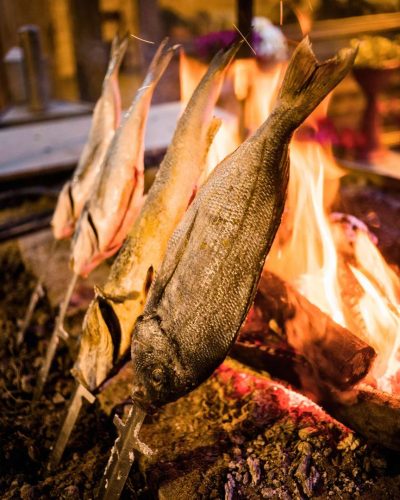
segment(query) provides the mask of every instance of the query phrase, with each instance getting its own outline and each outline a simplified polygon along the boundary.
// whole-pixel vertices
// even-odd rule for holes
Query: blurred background
[[[361,42],[356,69],[338,88],[331,100],[327,116],[319,123],[320,137],[332,143],[336,154],[349,167],[369,169],[397,180],[400,176],[397,153],[400,143],[400,0],[215,0],[208,2],[196,0],[31,0],[0,0],[0,189],[41,181],[62,181],[70,174],[76,163],[86,138],[92,109],[100,95],[113,37],[117,33],[129,33],[155,43],[149,44],[132,38],[120,72],[120,84],[123,108],[128,107],[138,87],[158,42],[168,35],[173,43],[180,43],[192,60],[209,60],[219,47],[225,44],[237,26],[257,49],[257,65],[286,58],[304,35],[309,34],[318,58],[329,57],[342,47]],[[179,57],[175,58],[156,90],[153,103],[178,102],[182,98],[179,77]],[[159,126],[173,128],[177,113]],[[147,146],[147,164],[158,163],[149,150]],[[243,57],[254,57],[248,48]],[[258,31],[251,28],[257,19]],[[165,147],[170,134],[162,142]]]

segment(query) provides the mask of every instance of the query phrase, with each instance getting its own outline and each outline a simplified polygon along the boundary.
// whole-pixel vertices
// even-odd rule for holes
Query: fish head
[[[88,210],[84,210],[81,215],[72,243],[71,260],[71,266],[74,272],[83,276],[87,276],[95,265],[93,264],[94,258],[99,252],[99,247],[98,234],[94,223],[89,211]]]
[[[74,376],[92,391],[103,382],[115,363],[119,348],[119,341],[117,337],[114,333],[113,325],[109,324],[108,316],[104,312],[105,306],[102,304],[106,302],[99,293],[98,289],[95,287],[96,296],[91,303],[85,315],[82,327],[82,333],[78,357],[73,369]],[[117,324],[114,329],[118,330],[119,325]],[[113,307],[107,303],[108,309]]]
[[[71,182],[67,182],[63,187],[59,195],[52,219],[51,223],[53,232],[55,239],[64,239],[69,237],[73,234],[75,223],[74,211]]]
[[[139,407],[148,413],[152,413],[157,408],[167,403],[175,400],[190,390],[187,386],[187,377],[180,360],[178,350],[174,344],[165,334],[161,327],[160,317],[154,315],[149,317],[142,316],[138,318],[132,337],[131,351],[134,375],[132,399]]]

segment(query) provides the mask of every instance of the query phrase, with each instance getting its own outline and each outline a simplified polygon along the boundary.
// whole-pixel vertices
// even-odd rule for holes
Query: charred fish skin
[[[81,216],[72,244],[72,256],[71,261],[74,272],[85,276],[104,259],[113,254],[119,249],[143,204],[144,170],[144,136],[148,113],[154,89],[176,51],[177,46],[166,48],[169,39],[165,39],[160,45],[152,61],[142,86],[137,91],[131,106],[125,115],[121,124],[113,138],[103,163],[93,191]]]
[[[138,319],[133,335],[131,352],[134,369],[134,381],[133,400],[145,410],[173,401],[195,388],[208,377],[226,356],[252,303],[265,259],[280,223],[284,206],[289,171],[288,148],[292,133],[347,73],[354,63],[355,51],[346,49],[330,60],[319,63],[312,52],[308,39],[304,39],[295,50],[288,67],[275,108],[264,124],[232,154],[220,163],[200,190],[197,197],[170,240],[162,266],[149,294],[143,315]]]
[[[112,267],[109,278],[101,290],[97,289],[95,298],[92,302],[85,316],[79,354],[73,370],[76,377],[82,383],[92,390],[103,382],[116,360],[120,359],[129,350],[133,328],[137,318],[142,312],[153,276],[157,273],[162,262],[169,239],[188,206],[194,189],[205,169],[208,150],[219,127],[219,121],[212,117],[212,112],[219,94],[227,67],[234,57],[241,43],[237,43],[226,51],[220,51],[213,59],[206,73],[195,90],[178,123],[170,145],[158,171],[156,178],[148,194],[141,212],[126,239],[123,246]]]
[[[89,135],[71,180],[67,181],[60,192],[52,221],[53,234],[56,239],[68,238],[73,234],[76,222],[81,214],[84,205],[92,190],[102,162],[104,158],[115,131],[119,124],[121,111],[121,101],[118,82],[118,74],[120,66],[128,45],[128,36],[121,37],[115,36],[112,45],[109,65],[103,82],[102,93],[95,106]]]

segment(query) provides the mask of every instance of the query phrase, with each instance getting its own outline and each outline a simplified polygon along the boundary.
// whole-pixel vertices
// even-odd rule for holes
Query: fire
[[[330,214],[331,205],[337,193],[342,172],[336,163],[330,149],[314,140],[310,131],[317,130],[318,120],[326,115],[328,104],[327,99],[314,113],[292,141],[290,150],[291,170],[285,214],[273,246],[267,259],[266,267],[293,285],[309,300],[339,323],[370,344],[377,351],[377,358],[371,374],[380,390],[393,393],[400,371],[400,280],[383,258],[367,228],[354,217],[343,214]],[[239,124],[235,121],[224,120],[209,154],[209,171],[239,144],[238,137],[243,139],[263,122],[271,111],[283,72],[283,64],[262,68],[254,59],[238,60],[232,65],[221,97],[239,117]],[[204,72],[206,67],[183,57],[181,69],[182,101],[186,101]],[[232,103],[226,96],[229,92],[236,95],[236,102]]]
[[[206,171],[202,179],[200,179],[200,184],[205,180],[217,164],[240,145],[237,119],[234,115],[226,111],[219,109],[217,115],[221,120],[221,125],[211,146],[208,154]],[[197,85],[205,73],[207,68],[206,65],[194,59],[187,57],[182,50],[180,58],[180,78],[181,100],[183,107],[186,105]],[[233,81],[228,77],[221,92],[222,95],[228,93]]]

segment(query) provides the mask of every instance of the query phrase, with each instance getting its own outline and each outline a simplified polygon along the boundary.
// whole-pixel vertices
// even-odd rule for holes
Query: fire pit
[[[290,178],[283,219],[265,264],[254,301],[227,360],[194,391],[148,415],[138,436],[155,453],[136,457],[128,449],[129,465],[134,462],[122,497],[131,498],[227,498],[390,498],[400,496],[400,474],[397,454],[400,450],[400,263],[398,241],[388,234],[383,218],[398,219],[398,192],[394,189],[387,197],[381,187],[352,185],[331,151],[330,137],[326,137],[320,125],[328,122],[329,95],[296,133],[290,145]],[[108,278],[111,261],[105,262],[91,280],[80,280],[72,297],[65,323],[69,336],[56,354],[46,387],[33,398],[35,375],[49,346],[47,336],[55,322],[56,345],[59,339],[55,310],[65,292],[69,246],[61,243],[55,251],[49,230],[0,245],[0,268],[4,270],[0,288],[0,365],[2,406],[0,432],[5,467],[0,479],[0,490],[5,498],[92,498],[108,488],[108,456],[118,455],[135,408],[145,415],[139,404],[132,405],[135,366],[119,349],[123,329],[101,286]],[[286,66],[284,45],[280,58],[240,57],[229,69],[218,105],[222,124],[208,153],[207,168],[198,184],[203,183],[214,167],[258,128],[272,110]],[[95,388],[87,386],[76,366],[82,320],[93,294],[94,284],[102,320],[111,333],[112,367]],[[183,54],[180,59],[181,104],[185,106],[208,66]],[[22,342],[15,334],[37,280],[45,286]],[[72,398],[66,418],[83,407],[75,426],[70,425],[63,446],[49,462],[49,452],[64,434],[61,426],[68,398]],[[37,225],[29,202],[21,209],[23,227],[28,219],[30,232],[47,224],[49,218]],[[84,390],[93,404],[74,405],[74,396]],[[143,305],[154,277],[151,265],[144,285]],[[94,241],[100,242],[97,229],[88,211],[87,219]],[[385,216],[380,215],[379,196],[385,198]],[[7,223],[2,229],[7,238],[15,230]],[[360,209],[362,196],[369,212]],[[134,301],[139,292],[134,291],[128,300]],[[126,297],[120,296],[115,303],[122,304]],[[70,372],[73,365],[76,385]]]

